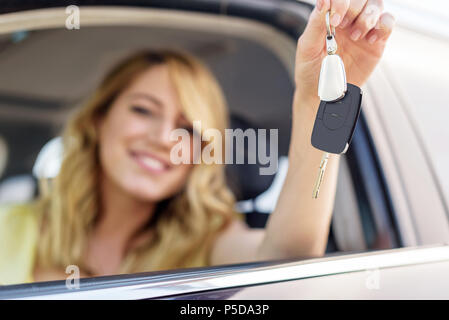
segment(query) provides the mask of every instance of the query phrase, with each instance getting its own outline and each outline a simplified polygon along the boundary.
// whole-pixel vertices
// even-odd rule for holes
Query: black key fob
[[[361,108],[362,92],[360,88],[354,85],[348,83],[346,92],[343,98],[331,102],[321,101],[319,106],[312,133],[311,142],[314,147],[323,151],[336,154],[340,154],[346,152],[352,137],[360,112]]]

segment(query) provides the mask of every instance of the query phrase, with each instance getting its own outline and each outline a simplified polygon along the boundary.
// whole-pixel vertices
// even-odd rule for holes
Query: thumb
[[[312,58],[320,54],[324,50],[325,46],[325,37],[327,33],[326,28],[326,14],[330,9],[330,0],[317,0],[317,6],[315,7],[310,15],[308,22],[305,29],[303,33],[300,37],[298,41],[298,52],[302,53],[306,57]]]

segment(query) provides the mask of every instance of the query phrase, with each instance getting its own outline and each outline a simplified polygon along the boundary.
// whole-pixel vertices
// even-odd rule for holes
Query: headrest
[[[32,171],[34,176],[38,179],[50,179],[56,177],[58,174],[62,163],[63,155],[63,146],[61,137],[55,137],[45,144],[39,153],[37,157]]]

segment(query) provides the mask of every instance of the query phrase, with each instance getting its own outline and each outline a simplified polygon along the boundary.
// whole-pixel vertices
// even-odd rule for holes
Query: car
[[[271,261],[82,279],[78,288],[73,288],[64,281],[9,285],[0,288],[0,298],[11,299],[280,299],[349,298],[356,299],[449,298],[449,212],[448,207],[449,193],[447,157],[449,146],[441,137],[449,137],[444,115],[448,113],[444,91],[448,85],[447,67],[448,39],[422,30],[410,29],[406,21],[399,20],[382,60],[363,89],[362,113],[349,149],[341,161],[331,230],[325,258]],[[46,157],[44,145],[57,136],[72,107],[80,103],[110,66],[129,52],[146,47],[174,47],[187,50],[203,59],[217,77],[224,90],[231,113],[231,125],[235,128],[275,128],[279,130],[279,170],[275,176],[262,176],[257,173],[261,165],[227,165],[228,178],[249,226],[262,228],[274,206],[287,169],[296,42],[304,29],[313,6],[311,2],[287,0],[129,1],[77,1],[80,14],[80,28],[67,28],[67,20],[74,11],[68,9],[69,1],[42,1],[0,5],[0,74],[0,136],[5,141],[8,157],[0,185],[0,203],[28,201],[36,195],[35,178],[32,173],[38,155]],[[397,0],[391,4],[399,16],[407,5]]]

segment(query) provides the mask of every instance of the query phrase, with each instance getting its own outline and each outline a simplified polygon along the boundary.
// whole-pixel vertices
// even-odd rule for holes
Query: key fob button
[[[342,127],[345,123],[347,117],[349,113],[349,105],[343,102],[350,98],[349,96],[345,96],[345,98],[341,100],[331,103],[327,103],[324,112],[323,118],[323,122],[324,126],[331,130],[335,130]]]
[[[323,118],[323,122],[326,127],[331,130],[335,130],[343,126],[344,122],[344,118],[341,117],[341,115],[332,113],[325,113]]]

